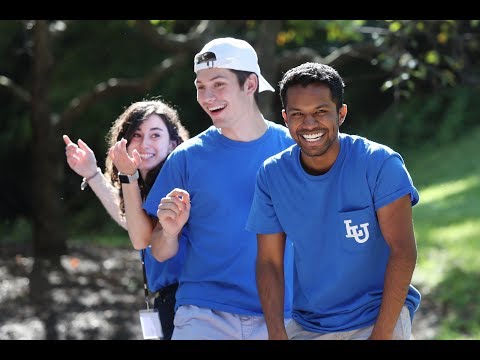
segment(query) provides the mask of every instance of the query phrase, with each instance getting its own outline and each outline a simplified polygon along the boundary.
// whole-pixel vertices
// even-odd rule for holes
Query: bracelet
[[[82,191],[88,186],[88,182],[94,178],[97,174],[101,173],[101,170],[98,166],[95,173],[95,174],[87,178],[84,177],[83,179],[80,187]]]

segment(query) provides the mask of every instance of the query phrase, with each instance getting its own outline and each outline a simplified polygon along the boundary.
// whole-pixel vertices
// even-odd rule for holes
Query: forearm
[[[151,238],[151,250],[152,254],[158,261],[162,262],[176,255],[178,251],[180,234],[168,234],[164,232],[160,223],[158,223],[153,230]]]
[[[371,335],[369,339],[391,339],[402,308],[404,305],[416,263],[416,250],[412,250],[405,254],[397,253],[399,254],[392,253],[389,260],[386,270],[384,282],[384,287],[382,301],[379,313]]]
[[[142,204],[142,200],[140,191],[137,180],[127,184],[122,184],[122,189],[125,209],[125,213],[127,221],[129,237],[134,248],[138,250],[143,249],[149,246],[153,228],[153,224],[152,220],[143,209]]]
[[[288,340],[284,322],[284,278],[283,267],[276,266],[272,263],[257,261],[256,268],[256,275],[257,287],[268,331],[269,339],[272,340]]]
[[[88,184],[109,214],[120,226],[127,230],[127,225],[126,218],[120,214],[119,205],[120,202],[118,189],[116,189],[104,176],[101,172],[95,176],[88,181]]]

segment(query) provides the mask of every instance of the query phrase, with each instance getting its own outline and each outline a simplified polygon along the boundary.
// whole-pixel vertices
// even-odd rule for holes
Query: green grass
[[[128,232],[122,228],[114,221],[110,218],[106,216],[106,221],[103,226],[93,228],[89,231],[70,231],[68,242],[69,244],[80,245],[93,244],[104,247],[115,248],[129,248],[134,249],[129,239]]]
[[[423,298],[434,304],[441,319],[441,327],[436,339],[480,339],[480,176],[480,162],[477,158],[480,141],[480,127],[460,138],[441,146],[426,145],[412,150],[404,155],[407,167],[420,194],[420,201],[413,209],[414,223],[418,249],[418,262],[413,278],[413,284],[421,291]]]

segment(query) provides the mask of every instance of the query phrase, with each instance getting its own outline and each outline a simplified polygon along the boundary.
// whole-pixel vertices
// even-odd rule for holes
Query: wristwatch
[[[133,175],[123,174],[125,173],[118,172],[120,183],[124,184],[128,184],[136,180],[138,180],[139,176],[138,168]]]

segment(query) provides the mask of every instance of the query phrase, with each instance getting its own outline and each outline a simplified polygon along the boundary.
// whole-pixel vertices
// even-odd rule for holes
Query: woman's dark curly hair
[[[143,122],[152,114],[156,114],[160,116],[166,125],[171,140],[175,140],[177,146],[189,138],[189,133],[185,127],[181,123],[178,113],[173,107],[158,99],[145,100],[132,103],[113,123],[106,137],[108,148],[112,147],[115,143],[123,138],[127,139],[127,148],[133,136]],[[123,216],[125,214],[125,210],[123,194],[118,175],[118,171],[108,154],[108,149],[107,151],[105,175],[110,178],[112,184],[119,190],[120,200],[120,211]],[[143,201],[145,199],[153,184],[165,160],[150,171],[144,180],[140,174],[138,181]]]

